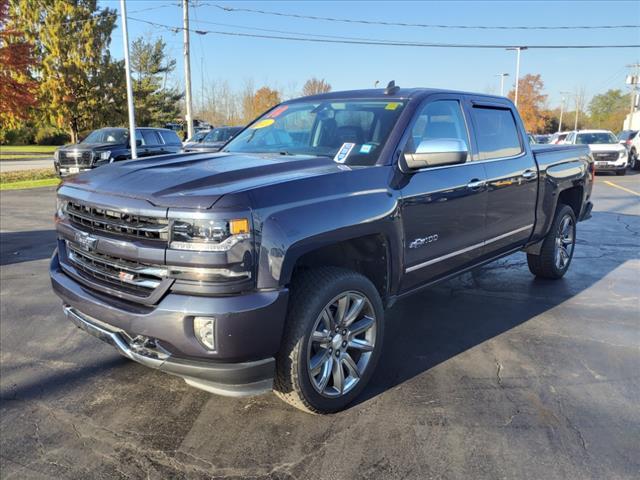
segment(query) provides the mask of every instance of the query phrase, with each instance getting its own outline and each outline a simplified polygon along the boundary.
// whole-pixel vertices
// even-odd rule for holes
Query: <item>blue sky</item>
[[[196,0],[191,10],[191,28],[256,33],[249,28],[258,28],[315,34],[426,42],[478,44],[640,44],[640,29],[523,31],[465,30],[363,25],[289,18],[243,12],[225,12],[210,4],[311,15],[397,22],[482,25],[605,25],[640,24],[640,2],[593,1],[429,2],[351,1],[315,2]],[[266,84],[279,87],[286,92],[299,91],[310,76],[324,78],[337,90],[372,87],[377,79],[383,84],[392,79],[400,86],[419,86],[499,93],[499,72],[509,72],[512,76],[506,81],[511,87],[515,73],[515,52],[500,50],[454,49],[320,44],[277,40],[191,34],[192,71],[194,97],[199,97],[201,83],[226,80],[239,89],[246,80],[252,79],[256,87]],[[521,74],[541,73],[552,108],[560,103],[560,91],[573,91],[583,87],[587,98],[611,88],[627,89],[625,83],[626,65],[640,61],[640,49],[604,49],[600,50],[529,50],[522,53]],[[127,0],[128,16],[178,27],[183,23],[179,1]],[[142,35],[163,38],[178,64],[173,81],[183,85],[182,34],[130,20],[129,25],[130,40]],[[122,35],[119,22],[112,40],[112,54],[119,59],[123,56]],[[99,5],[119,9],[119,0],[102,0]],[[233,26],[213,25],[205,22],[214,22]]]

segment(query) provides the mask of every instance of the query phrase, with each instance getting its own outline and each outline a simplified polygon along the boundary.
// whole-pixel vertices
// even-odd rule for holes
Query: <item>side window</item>
[[[419,113],[411,131],[408,148],[412,152],[418,152],[421,142],[436,140],[458,140],[462,142],[467,150],[469,145],[466,126],[460,103],[455,100],[439,100],[426,104]]]
[[[523,150],[515,121],[512,112],[508,109],[492,108],[474,107],[472,113],[474,120],[475,129],[479,152],[479,159],[484,160],[511,157],[520,154]]]
[[[141,131],[140,130],[136,130],[135,134],[136,136],[136,142],[139,141],[140,141],[142,146],[146,145],[146,141],[144,139]]]
[[[165,144],[172,145],[181,145],[180,139],[179,138],[175,132],[170,130],[159,130],[158,132]]]
[[[144,140],[144,144],[149,145],[158,145],[159,141],[157,137],[155,132],[152,130],[142,130],[142,135]]]

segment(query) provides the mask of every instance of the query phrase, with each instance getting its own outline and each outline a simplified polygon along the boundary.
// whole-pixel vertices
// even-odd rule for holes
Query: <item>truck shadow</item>
[[[0,232],[0,265],[7,265],[38,260],[50,257],[56,245],[56,233],[54,229],[45,230],[9,232]]]
[[[556,281],[539,279],[532,276],[528,270],[525,253],[517,254],[479,268],[402,300],[386,313],[386,327],[384,348],[376,371],[369,385],[353,405],[359,404],[430,370],[464,352],[496,337],[547,312],[569,300],[583,294],[628,260],[637,259],[640,245],[640,224],[637,216],[597,212],[599,229],[589,226],[589,222],[581,223],[582,233],[577,235],[579,240],[569,272],[564,278]],[[619,284],[614,290],[621,295],[636,296],[635,286]]]

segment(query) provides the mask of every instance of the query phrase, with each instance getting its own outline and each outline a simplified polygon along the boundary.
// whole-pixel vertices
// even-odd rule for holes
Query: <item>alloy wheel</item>
[[[573,219],[567,214],[560,223],[555,241],[555,265],[558,270],[564,270],[567,266],[572,256],[574,247],[575,231],[575,227]]]
[[[307,356],[307,367],[311,383],[316,391],[325,397],[334,398],[347,394],[357,385],[369,364],[375,346],[377,321],[372,304],[364,294],[354,291],[348,291],[335,296],[322,310],[315,322],[308,341]]]

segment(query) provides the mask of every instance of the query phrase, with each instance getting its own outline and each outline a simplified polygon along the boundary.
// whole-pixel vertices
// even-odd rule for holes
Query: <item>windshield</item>
[[[206,136],[209,132],[210,131],[201,131],[194,133],[193,137],[186,141],[189,142],[194,142],[198,143],[202,141]]]
[[[225,142],[229,140],[234,134],[238,132],[241,128],[216,128],[207,134],[203,141],[206,143]]]
[[[349,163],[360,164],[371,164],[375,163],[385,142],[405,105],[399,101],[351,100],[330,101],[323,102],[298,102],[280,105],[257,120],[228,144],[224,152],[278,153],[285,155],[306,155],[334,157],[340,162],[346,161],[348,156]]]
[[[122,129],[100,129],[92,132],[80,143],[85,144],[97,144],[101,143],[120,144],[126,144],[127,134],[126,130]]]
[[[618,142],[617,138],[613,134],[609,132],[597,132],[593,133],[582,133],[577,135],[576,144],[583,144],[587,145],[592,144],[614,144]]]

